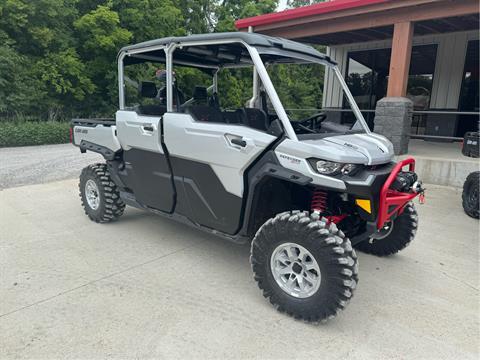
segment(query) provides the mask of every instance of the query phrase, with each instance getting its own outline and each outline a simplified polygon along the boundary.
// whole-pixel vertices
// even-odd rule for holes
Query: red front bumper
[[[420,194],[419,192],[415,192],[412,190],[409,192],[399,192],[389,188],[390,187],[399,173],[405,166],[409,165],[409,171],[414,171],[415,167],[415,161],[412,157],[398,162],[387,179],[380,192],[379,207],[377,222],[377,228],[379,229],[383,228],[384,224],[391,219],[393,215],[400,214],[403,210],[404,206],[410,201]]]

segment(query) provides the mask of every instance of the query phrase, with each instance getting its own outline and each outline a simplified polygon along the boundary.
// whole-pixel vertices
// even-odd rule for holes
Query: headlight
[[[343,164],[339,163],[322,160],[318,160],[315,164],[315,169],[316,169],[318,173],[326,175],[334,175],[338,173],[341,169],[343,165]]]
[[[360,168],[361,166],[357,164],[345,164],[341,170],[341,171],[343,175],[352,175],[356,173]]]
[[[309,161],[314,170],[320,174],[325,175],[336,175],[340,173],[344,175],[352,175],[356,173],[363,166],[356,164],[346,164],[340,163],[324,160],[313,159],[309,159]]]

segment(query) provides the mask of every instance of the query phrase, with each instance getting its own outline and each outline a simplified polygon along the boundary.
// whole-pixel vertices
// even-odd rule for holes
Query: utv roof
[[[125,64],[138,63],[148,61],[164,61],[165,57],[163,48],[172,44],[181,45],[174,52],[174,62],[179,64],[186,63],[191,64],[196,63],[201,64],[205,67],[234,66],[251,64],[246,48],[239,43],[245,43],[256,48],[263,56],[265,60],[272,62],[288,62],[285,57],[302,58],[312,58],[325,61],[333,65],[337,64],[326,55],[321,53],[314,48],[310,46],[286,39],[254,33],[240,32],[227,32],[223,33],[217,33],[199,34],[187,36],[161,38],[123,47],[118,55],[126,54]]]

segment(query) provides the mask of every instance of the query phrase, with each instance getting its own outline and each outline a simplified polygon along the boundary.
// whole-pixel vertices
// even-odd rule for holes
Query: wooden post
[[[412,22],[402,22],[394,24],[394,31],[392,45],[387,94],[387,97],[405,97],[406,95],[408,77],[411,57],[412,47],[413,30],[414,26]]]

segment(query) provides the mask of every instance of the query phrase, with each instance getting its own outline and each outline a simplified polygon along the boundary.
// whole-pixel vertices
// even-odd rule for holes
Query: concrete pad
[[[416,172],[421,180],[426,183],[452,187],[463,188],[463,184],[470,173],[476,171],[480,171],[480,159],[467,157],[461,154],[461,144],[457,142],[455,143],[435,142],[416,139],[411,139],[409,146],[409,151],[408,155],[403,155],[396,158],[402,159],[413,156],[416,161]]]
[[[249,248],[232,244],[154,215],[129,208],[118,222],[105,225],[94,224],[84,215],[78,197],[76,180],[0,190],[0,358],[254,358],[274,358],[383,359],[387,358],[478,359],[479,317],[479,258],[478,221],[467,217],[461,209],[459,190],[428,185],[427,204],[419,206],[420,226],[417,237],[408,249],[390,258],[379,258],[359,253],[360,282],[354,297],[345,311],[325,325],[314,326],[300,322],[277,312],[262,296],[253,279],[248,261]]]

